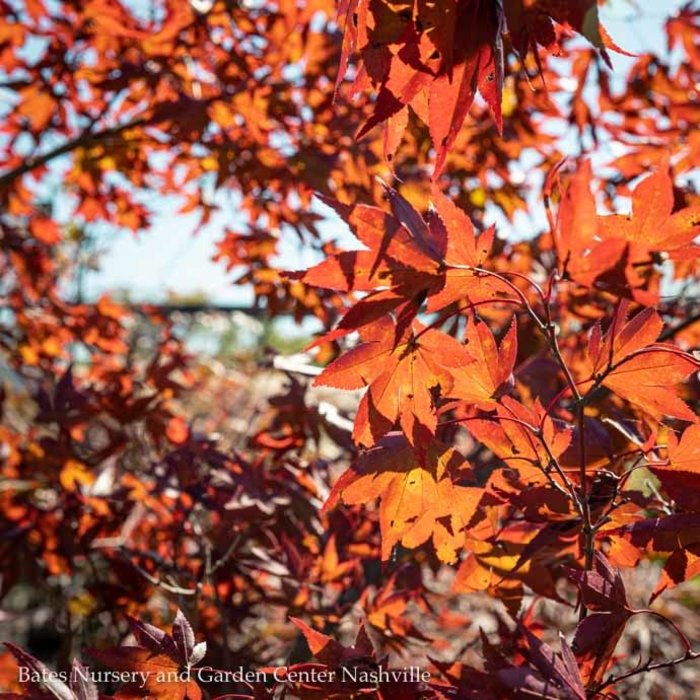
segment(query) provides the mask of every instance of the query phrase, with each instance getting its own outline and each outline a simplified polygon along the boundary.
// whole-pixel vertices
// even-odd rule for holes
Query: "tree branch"
[[[81,135],[62,144],[42,154],[28,157],[17,167],[0,176],[0,192],[9,188],[19,178],[37,168],[44,166],[53,160],[78,148],[93,145],[106,139],[117,135],[129,129],[146,124],[146,118],[140,117],[130,122],[105,129],[98,132],[84,131]]]
[[[700,322],[700,312],[690,316],[675,327],[670,327],[664,330],[659,339],[659,341],[666,341],[672,339],[679,333],[688,328],[696,323]]]
[[[667,660],[660,662],[652,662],[650,658],[645,664],[639,665],[632,670],[617,676],[612,675],[608,677],[606,681],[595,689],[593,693],[598,694],[603,689],[624,680],[639,674],[659,669],[666,668],[691,660],[700,658],[700,652],[689,650],[683,655],[674,659]]]

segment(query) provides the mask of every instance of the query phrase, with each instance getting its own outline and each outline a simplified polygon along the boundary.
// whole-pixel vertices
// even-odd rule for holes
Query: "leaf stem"
[[[545,327],[544,323],[534,310],[522,290],[501,274],[496,272],[477,267],[469,267],[474,271],[480,274],[494,277],[509,287],[518,297],[540,330],[544,331]],[[542,292],[539,286],[535,285],[541,298],[543,298]]]

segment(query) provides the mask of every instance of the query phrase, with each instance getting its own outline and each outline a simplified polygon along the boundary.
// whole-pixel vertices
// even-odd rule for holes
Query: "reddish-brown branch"
[[[594,695],[600,695],[602,690],[605,688],[642,673],[674,666],[687,661],[700,658],[700,651],[695,651],[689,650],[682,656],[672,659],[659,662],[652,662],[650,658],[645,664],[639,665],[633,669],[625,673],[609,676],[603,683],[593,690]]]
[[[17,167],[0,176],[0,192],[10,187],[17,179],[30,172],[45,165],[59,157],[67,154],[79,148],[91,146],[107,139],[118,135],[129,129],[143,125],[146,121],[142,116],[129,122],[95,132],[88,130],[84,131],[81,135],[62,144],[42,154],[28,157]]]

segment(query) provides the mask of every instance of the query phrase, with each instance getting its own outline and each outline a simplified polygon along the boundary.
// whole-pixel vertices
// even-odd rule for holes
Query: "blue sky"
[[[231,284],[235,274],[226,272],[223,266],[212,261],[216,241],[221,238],[223,221],[229,222],[236,216],[230,196],[221,199],[224,216],[214,216],[211,223],[193,236],[197,217],[178,215],[172,202],[165,202],[151,229],[137,236],[124,232],[110,232],[99,237],[99,247],[106,251],[101,258],[101,270],[86,275],[84,290],[89,300],[104,292],[128,290],[132,300],[156,302],[165,299],[169,290],[182,294],[204,293],[211,302],[249,304],[252,300],[251,292]],[[652,3],[647,0],[613,0],[601,9],[602,22],[618,45],[634,53],[650,51],[661,52],[665,51],[664,21],[684,4],[684,0],[662,0]],[[633,59],[613,54],[614,72],[617,80],[623,80]],[[313,260],[302,260],[297,256],[293,267],[301,267]],[[329,222],[327,226],[344,226],[339,222]]]

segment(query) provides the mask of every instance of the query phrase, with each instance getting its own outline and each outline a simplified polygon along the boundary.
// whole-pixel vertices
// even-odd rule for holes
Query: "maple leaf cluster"
[[[700,8],[690,1],[664,24],[667,52],[634,56],[617,46],[604,26],[606,4],[588,0],[372,0],[247,2],[156,0],[147,7],[123,0],[3,0],[0,22],[0,87],[3,91],[0,151],[0,605],[2,697],[95,700],[100,697],[349,699],[580,698],[633,696],[641,675],[659,697],[693,697],[693,678],[674,674],[700,657],[691,579],[700,573],[700,342],[698,136]],[[214,258],[255,295],[255,311],[317,324],[302,364],[248,349],[222,359],[194,352],[181,319],[161,307],[85,297],[82,281],[101,231],[141,236],[173,201],[179,216],[220,232]],[[295,246],[314,265],[290,271],[286,252]],[[391,673],[411,663],[430,675],[406,681]],[[640,625],[655,631],[647,647],[634,647]]]

